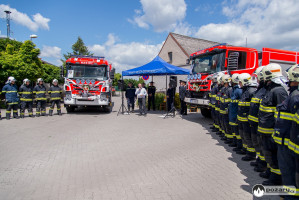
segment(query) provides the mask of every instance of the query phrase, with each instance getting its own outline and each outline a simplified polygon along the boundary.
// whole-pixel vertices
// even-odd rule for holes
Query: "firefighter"
[[[266,164],[264,156],[263,156],[261,140],[260,136],[257,131],[258,127],[258,114],[260,103],[266,92],[262,70],[264,66],[260,66],[262,67],[257,68],[255,72],[257,76],[258,83],[258,87],[251,100],[250,105],[249,113],[248,117],[248,121],[250,125],[252,143],[256,153],[257,157],[257,158],[256,162],[251,162],[250,165],[256,167],[253,169],[257,172],[264,172],[267,168],[267,164]]]
[[[278,165],[277,154],[277,146],[271,137],[274,132],[275,119],[274,117],[276,110],[276,106],[280,104],[287,98],[288,94],[283,85],[285,84],[280,80],[283,76],[281,66],[278,64],[273,63],[264,67],[263,71],[265,82],[267,86],[267,91],[264,97],[261,102],[259,109],[258,120],[259,118],[258,125],[258,133],[261,134],[263,151],[266,161],[270,168],[271,174],[270,172],[269,180],[263,182],[264,185],[279,185],[281,182],[281,173]]]
[[[134,106],[136,97],[135,93],[136,89],[133,85],[131,81],[130,83],[129,81],[128,86],[126,89],[125,96],[127,100],[128,107],[128,111],[130,112],[130,108],[132,108],[132,112],[131,110],[132,114],[134,111]]]
[[[281,103],[277,107],[277,112],[275,116],[276,120],[274,131],[274,133],[272,136],[274,140],[277,144],[278,149],[277,154],[279,168],[281,172],[282,182],[285,187],[290,186],[296,186],[296,188],[299,188],[296,184],[296,167],[295,158],[289,148],[293,144],[289,145],[290,139],[290,133],[292,125],[293,119],[296,119],[295,114],[295,109],[293,109],[299,105],[299,92],[298,88],[299,82],[299,65],[294,65],[288,70],[289,90],[290,93],[288,98]],[[298,194],[299,196],[299,189],[297,189]],[[299,129],[296,130],[299,132]],[[297,135],[298,138],[298,132]]]
[[[216,134],[219,135],[223,134],[222,133],[221,125],[220,114],[220,103],[221,91],[223,87],[223,84],[221,79],[224,74],[222,73],[220,73],[217,78],[218,88],[216,95],[215,112],[216,126],[217,130]]]
[[[23,80],[23,85],[19,88],[20,100],[21,101],[20,106],[20,117],[23,118],[24,118],[25,112],[26,107],[28,109],[29,117],[33,117],[33,89],[30,85],[30,80],[26,78],[26,79]]]
[[[215,74],[212,78],[212,82],[213,82],[211,86],[211,90],[209,94],[209,101],[210,99],[209,105],[211,108],[211,113],[213,120],[213,125],[214,126],[210,127],[213,132],[217,132],[215,111],[216,97],[216,95],[218,91],[217,77]]]
[[[19,103],[18,90],[16,84],[15,85],[16,79],[13,77],[9,77],[8,80],[2,90],[2,94],[3,92],[5,95],[5,99],[7,107],[6,112],[6,119],[9,120],[11,115],[11,110],[13,110],[13,117],[17,119],[19,118],[18,115],[18,101]]]
[[[154,84],[154,82],[150,82],[149,84],[148,91],[148,111],[150,111],[151,104],[152,106],[153,104],[153,109],[155,112],[155,99],[156,87],[152,84]]]
[[[36,96],[37,105],[36,112],[36,116],[39,117],[41,116],[39,115],[45,116],[46,114],[46,104],[47,100],[46,95],[46,86],[45,88],[43,80],[44,79],[40,78],[37,80],[37,84],[34,88],[33,92]]]
[[[62,115],[61,110],[61,102],[60,104],[61,98],[62,90],[58,85],[58,80],[56,79],[55,78],[52,82],[53,85],[50,88],[48,92],[50,96],[50,100],[51,104],[49,111],[49,116],[52,116],[53,114],[54,108],[56,103],[57,108],[57,112],[60,116]]]
[[[239,78],[238,78],[240,74],[233,74],[232,77],[232,87],[233,85],[231,96],[231,102],[229,105],[229,124],[231,128],[232,134],[234,136],[233,141],[233,143],[228,146],[235,147],[233,150],[236,151],[240,151],[242,148],[242,141],[240,136],[237,122],[238,104],[240,97],[241,99],[242,94],[242,90],[239,86]]]
[[[169,84],[169,88],[167,90],[167,94],[166,92],[167,96],[166,94],[167,100],[167,108],[168,112],[173,108],[174,104],[175,92],[175,88],[171,87],[173,86],[170,82]]]
[[[220,118],[222,119],[223,133],[224,135],[223,140],[225,140],[224,144],[225,143],[228,144],[232,143],[233,137],[229,124],[228,107],[228,106],[231,101],[231,96],[232,88],[230,85],[231,79],[230,75],[226,74],[222,77],[222,79],[224,86],[222,93],[222,97],[220,101],[220,113],[222,117]]]
[[[250,74],[246,73],[242,73],[239,77],[240,81],[239,83],[241,88],[242,88],[242,95],[240,101],[239,99],[238,108],[238,116],[237,114],[239,132],[242,140],[243,146],[242,150],[236,153],[241,154],[247,153],[246,154],[246,156],[241,158],[244,161],[249,161],[254,160],[256,155],[255,150],[252,143],[251,136],[251,132],[250,125],[248,121],[248,117],[250,106],[250,102],[256,90],[256,85],[253,79]]]

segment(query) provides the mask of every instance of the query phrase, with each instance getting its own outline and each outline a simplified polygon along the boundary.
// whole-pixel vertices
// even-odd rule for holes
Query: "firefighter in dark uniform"
[[[211,109],[211,114],[213,121],[213,126],[209,128],[214,132],[217,132],[215,114],[216,95],[218,91],[217,77],[215,74],[212,78],[212,82],[213,82],[211,86],[211,90],[209,94],[209,105]]]
[[[5,98],[7,107],[6,112],[6,119],[9,120],[11,115],[11,110],[13,110],[13,117],[17,119],[19,118],[18,115],[18,105],[19,103],[18,90],[16,85],[15,82],[16,81],[14,77],[9,77],[8,80],[2,90],[2,93],[5,94]]]
[[[50,100],[51,104],[49,111],[49,116],[52,116],[53,114],[54,108],[56,103],[57,108],[57,112],[60,116],[62,115],[61,110],[61,102],[60,104],[61,98],[62,90],[59,86],[58,84],[58,80],[56,79],[55,78],[52,82],[53,85],[50,88],[48,92],[50,96]]]
[[[215,133],[218,135],[221,135],[222,133],[221,125],[220,114],[220,106],[221,90],[223,89],[222,76],[225,74],[219,74],[217,78],[218,88],[215,99],[216,99],[215,108],[215,114],[216,124],[216,128],[219,130]]]
[[[131,112],[134,112],[134,106],[136,97],[135,93],[136,89],[130,81],[128,84],[128,87],[126,89],[125,96],[127,100],[128,110],[130,112],[130,108],[132,108],[132,111]]]
[[[36,110],[36,116],[39,117],[41,116],[39,115],[45,116],[46,114],[46,105],[47,101],[46,94],[46,88],[43,83],[43,79],[41,78],[40,77],[37,81],[37,85],[34,88],[33,92],[36,96],[37,107]]]
[[[20,100],[21,101],[20,106],[20,117],[23,118],[24,118],[25,114],[25,110],[28,109],[29,117],[33,117],[33,89],[30,85],[30,80],[28,79],[24,79],[23,81],[23,85],[19,88]]]
[[[225,112],[222,107],[223,107],[223,98],[225,94],[226,89],[223,79],[224,75],[225,76],[224,74],[221,78],[221,82],[222,88],[220,89],[219,96],[219,118],[220,130],[220,134],[221,140],[226,140],[225,126],[224,123],[224,112]]]
[[[148,111],[150,111],[151,105],[153,105],[153,109],[155,112],[155,99],[156,87],[154,86],[153,85],[154,82],[150,82],[148,89]]]
[[[298,96],[299,91],[299,87],[298,85],[297,90],[298,91],[292,93],[291,101],[290,112],[292,114],[293,120],[291,126],[290,135],[290,139],[288,143],[288,147],[291,152],[292,152],[291,156],[293,156],[293,160],[287,158],[291,155],[286,155],[284,162],[287,162],[283,166],[282,174],[283,178],[283,183],[285,186],[285,182],[295,186],[296,188],[296,195],[298,198],[299,194],[299,130],[299,94]],[[299,82],[299,71],[298,67],[295,69],[293,69],[293,75],[296,79],[295,78],[296,82]],[[291,174],[285,174],[285,170],[291,170],[294,172]],[[286,180],[289,176],[291,180]],[[289,166],[289,169],[285,168]],[[295,184],[293,184],[295,178]]]
[[[261,102],[259,110],[258,119],[259,119],[258,126],[258,131],[262,138],[262,144],[264,156],[266,161],[270,168],[271,173],[268,181],[264,181],[262,185],[279,185],[281,182],[281,173],[278,165],[277,154],[277,147],[276,143],[272,140],[272,134],[274,133],[275,117],[274,117],[276,110],[276,106],[280,104],[287,98],[288,94],[283,85],[284,84],[281,80],[282,75],[282,71],[280,65],[276,64],[275,62],[264,67],[263,71],[265,82],[267,86],[267,91],[264,97]]]
[[[244,161],[248,161],[255,160],[256,156],[256,153],[252,142],[250,125],[248,121],[248,116],[250,107],[250,103],[253,96],[257,89],[257,87],[256,89],[257,83],[250,74],[246,73],[242,73],[239,77],[240,81],[240,87],[242,88],[243,92],[240,100],[238,104],[238,114],[237,119],[238,117],[239,130],[244,146],[246,150],[246,156],[241,158]]]
[[[183,100],[185,99],[187,90],[186,85],[186,81],[180,80],[179,93],[180,103],[181,107],[180,114],[183,115],[187,115],[187,106],[185,101]]]
[[[175,88],[173,88],[171,83],[169,83],[169,88],[167,90],[167,96],[166,94],[167,100],[167,110],[169,111],[173,108],[174,104]]]
[[[233,143],[228,146],[235,147],[233,150],[236,151],[240,151],[242,148],[242,142],[239,132],[237,120],[238,108],[239,99],[241,98],[242,94],[242,90],[239,86],[239,80],[238,76],[241,74],[233,74],[232,77],[232,87],[233,85],[231,96],[231,102],[229,105],[229,124],[231,128],[232,134],[234,138],[233,139]]]
[[[227,74],[222,77],[222,80],[224,84],[223,93],[220,103],[220,113],[222,117],[223,130],[225,143],[227,144],[231,144],[233,141],[233,137],[230,126],[229,127],[229,122],[228,107],[231,100],[232,87],[230,85],[231,79],[230,75]]]
[[[262,150],[261,138],[257,131],[258,127],[258,113],[260,105],[260,103],[266,92],[266,90],[263,75],[262,70],[264,66],[260,66],[262,67],[257,68],[255,72],[257,76],[258,80],[258,85],[259,83],[257,90],[251,100],[250,105],[249,113],[248,117],[248,121],[250,125],[251,131],[251,135],[252,143],[256,153],[257,157],[257,158],[256,162],[251,162],[250,164],[251,166],[255,166],[254,170],[257,172],[264,172],[267,168],[267,166]]]
[[[296,186],[297,190],[297,194],[296,195],[298,200],[299,192],[299,185],[296,185],[296,167],[295,158],[292,152],[289,148],[293,144],[289,145],[290,141],[290,134],[293,120],[296,119],[295,114],[295,109],[293,109],[299,105],[299,92],[298,88],[299,82],[299,65],[294,65],[288,70],[289,88],[290,93],[288,98],[281,103],[277,107],[277,112],[275,116],[276,120],[274,131],[274,133],[272,136],[274,140],[277,144],[278,149],[277,153],[278,161],[279,168],[281,172],[282,182],[283,186],[287,188],[289,186]],[[285,199],[295,199],[287,197],[287,195]],[[297,136],[299,132],[299,129],[297,129]]]

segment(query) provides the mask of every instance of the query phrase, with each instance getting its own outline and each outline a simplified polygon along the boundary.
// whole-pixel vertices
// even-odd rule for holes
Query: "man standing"
[[[215,74],[212,78],[213,85],[212,83],[211,88],[212,88],[210,93],[209,94],[209,98],[210,102],[209,105],[211,108],[211,114],[213,121],[213,126],[209,128],[214,132],[217,132],[216,123],[215,107],[216,101],[216,95],[218,91],[217,77]]]
[[[154,82],[150,82],[150,84],[148,88],[148,111],[150,111],[151,104],[153,105],[153,109],[155,112],[155,97],[156,87],[154,86],[153,85]]]
[[[36,114],[37,117],[40,117],[40,115],[45,116],[46,114],[46,100],[47,102],[46,93],[46,88],[43,83],[43,79],[41,78],[40,77],[37,81],[37,85],[34,88],[33,93],[36,94],[36,99],[37,103]]]
[[[279,185],[281,182],[281,173],[278,165],[277,154],[277,147],[276,143],[272,140],[272,135],[274,131],[275,120],[276,106],[280,104],[287,98],[288,94],[283,85],[284,83],[280,80],[283,77],[282,72],[281,65],[274,63],[264,66],[263,71],[265,82],[267,86],[267,91],[264,97],[261,102],[259,110],[258,119],[258,132],[261,134],[263,150],[266,162],[269,164],[271,173],[268,181],[265,181],[261,184],[266,185]]]
[[[131,81],[130,83],[129,81],[128,86],[126,89],[125,96],[127,100],[128,110],[130,113],[130,108],[132,108],[132,112],[131,110],[132,114],[134,112],[135,96],[136,98],[135,92],[136,90]]]
[[[145,106],[145,99],[147,95],[146,89],[142,87],[142,84],[138,84],[138,88],[136,90],[135,95],[137,95],[139,107],[140,113],[141,116],[143,114],[146,115]]]
[[[20,87],[19,92],[19,93],[21,97],[20,99],[21,101],[20,105],[21,109],[20,108],[21,113],[20,114],[21,118],[24,118],[25,114],[26,107],[28,109],[29,117],[33,117],[33,89],[30,85],[30,80],[28,79],[24,79],[23,81],[23,85]]]
[[[167,90],[167,96],[166,94],[167,100],[167,110],[170,111],[174,105],[174,104],[175,88],[172,88],[172,84],[169,83],[169,88]]]
[[[181,110],[180,114],[183,115],[187,115],[187,106],[185,101],[184,100],[186,96],[186,92],[187,90],[186,85],[186,81],[180,80],[179,95],[181,106]]]
[[[61,110],[61,103],[60,105],[62,89],[58,86],[58,80],[56,79],[55,78],[52,82],[53,85],[51,86],[49,90],[51,105],[49,112],[49,116],[52,116],[53,114],[54,108],[56,103],[57,108],[57,112],[60,116],[62,115]]]
[[[5,98],[7,106],[6,113],[6,119],[9,120],[11,115],[11,111],[13,108],[13,117],[17,119],[19,118],[18,115],[18,100],[19,102],[18,94],[18,90],[16,84],[15,86],[15,81],[16,81],[14,77],[9,77],[7,83],[6,81],[6,85],[3,87],[2,92],[3,93],[5,94]]]

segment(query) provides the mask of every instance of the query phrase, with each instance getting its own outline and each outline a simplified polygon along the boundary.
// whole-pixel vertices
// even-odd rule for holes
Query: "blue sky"
[[[91,51],[98,55],[105,55],[120,70],[135,67],[149,61],[157,55],[169,32],[175,32],[195,37],[221,42],[226,42],[236,45],[244,45],[246,36],[250,46],[259,49],[264,46],[292,50],[298,50],[299,38],[298,22],[299,18],[299,0],[287,0],[283,1],[275,0],[168,0],[131,0],[125,1],[117,0],[113,1],[103,0],[74,1],[43,0],[21,0],[2,0],[0,6],[0,30],[2,35],[6,35],[6,24],[3,10],[10,9],[14,14],[12,14],[11,29],[13,33],[12,37],[20,41],[29,40],[29,35],[34,34],[38,35],[34,42],[41,51],[41,58],[59,65],[62,54],[71,51],[71,46],[80,35]]]

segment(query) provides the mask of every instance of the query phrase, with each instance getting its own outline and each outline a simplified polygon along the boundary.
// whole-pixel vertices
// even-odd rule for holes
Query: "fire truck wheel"
[[[66,107],[67,113],[71,113],[74,112],[75,108],[74,106],[68,106]]]
[[[206,108],[201,108],[201,114],[206,118],[211,118],[211,110]]]
[[[112,107],[110,106],[105,106],[104,109],[105,112],[108,113],[112,112]]]

